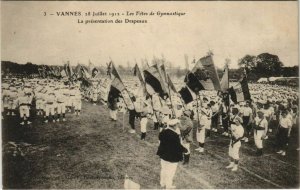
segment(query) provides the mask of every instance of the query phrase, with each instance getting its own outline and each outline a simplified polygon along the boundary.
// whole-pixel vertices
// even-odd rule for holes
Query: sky
[[[185,67],[184,54],[188,54],[189,62],[194,58],[198,59],[206,55],[209,50],[213,52],[215,65],[219,68],[223,67],[226,59],[231,59],[231,68],[236,68],[238,60],[247,54],[254,55],[267,52],[278,56],[285,66],[291,66],[298,65],[298,1],[275,1],[259,2],[255,1],[237,2],[212,1],[192,2],[130,2],[126,1],[122,2],[82,2],[69,1],[59,2],[18,2],[1,1],[1,60],[23,63],[30,62],[37,64],[62,65],[64,61],[69,60],[72,66],[78,63],[87,65],[89,60],[97,66],[104,65],[112,59],[116,65],[123,65],[138,63],[145,58],[150,61],[153,57],[164,57],[175,66]],[[78,19],[85,20],[114,19],[118,18],[108,16],[88,17],[82,15],[87,11],[93,12],[122,13],[139,11],[150,12],[184,12],[185,16],[132,16],[120,15],[118,19],[148,19],[146,24],[132,24],[128,23],[116,24],[101,23],[91,24],[78,24]],[[80,11],[82,16],[61,16],[50,15],[60,11]],[[48,16],[44,16],[45,11]]]

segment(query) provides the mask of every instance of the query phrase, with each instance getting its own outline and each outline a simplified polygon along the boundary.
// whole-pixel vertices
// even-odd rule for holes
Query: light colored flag
[[[229,87],[229,71],[228,64],[226,64],[224,70],[222,78],[220,83],[221,89],[223,92],[227,91]]]

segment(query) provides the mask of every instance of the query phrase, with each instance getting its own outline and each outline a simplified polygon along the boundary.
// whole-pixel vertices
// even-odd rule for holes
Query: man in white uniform
[[[231,138],[229,146],[229,150],[230,164],[225,168],[232,168],[232,171],[237,171],[238,167],[239,159],[239,150],[241,146],[241,139],[243,138],[244,134],[244,129],[242,125],[240,124],[243,122],[241,118],[238,116],[233,120],[234,124],[231,124],[231,128],[230,126],[231,132]]]
[[[30,108],[32,100],[31,95],[30,97],[30,93],[26,93],[26,95],[24,92],[24,94],[19,97],[18,96],[17,103],[19,107],[20,117],[22,121],[22,122],[19,124],[24,125],[27,120],[27,123],[27,124],[31,124],[31,123],[28,119],[28,122],[27,119],[29,118],[30,114]]]
[[[209,130],[211,126],[211,121],[212,111],[210,105],[211,104],[207,104],[208,100],[205,98],[204,97],[203,102],[204,102],[201,109],[200,108],[199,119],[199,125],[197,129],[196,136],[197,142],[199,143],[199,147],[196,149],[195,150],[200,152],[204,152],[204,148],[205,140],[206,130]]]
[[[257,156],[262,156],[263,152],[263,140],[264,140],[268,130],[268,123],[264,116],[264,112],[262,110],[258,110],[257,113],[257,117],[255,119],[254,134],[254,138],[255,144],[257,148]]]

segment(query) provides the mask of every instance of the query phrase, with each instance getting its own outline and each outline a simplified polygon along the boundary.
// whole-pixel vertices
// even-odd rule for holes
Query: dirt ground
[[[124,178],[126,173],[134,182],[141,184],[141,188],[159,188],[160,161],[156,153],[158,145],[158,131],[152,129],[153,123],[149,123],[146,141],[141,141],[139,127],[136,134],[128,134],[128,115],[125,115],[124,126],[122,122],[123,115],[119,113],[117,122],[110,121],[108,111],[103,105],[94,105],[83,101],[82,115],[78,116],[68,113],[66,122],[44,124],[39,116],[35,116],[34,122],[28,127],[21,127],[18,120],[7,115],[2,121],[3,157],[3,188],[9,188],[60,189],[64,188],[73,189],[85,188],[118,189],[124,187]],[[179,188],[192,189],[201,188],[299,188],[299,153],[296,149],[298,148],[298,131],[294,130],[290,139],[289,148],[286,158],[276,154],[274,147],[274,134],[270,134],[269,139],[265,141],[265,151],[263,157],[256,157],[253,137],[249,143],[243,143],[240,152],[240,168],[236,173],[224,168],[229,164],[228,153],[229,138],[213,133],[207,140],[205,153],[194,152],[196,145],[192,145],[192,152],[189,166],[184,166],[180,163],[173,182]],[[10,153],[5,152],[8,142],[14,142],[22,153],[14,156]],[[137,120],[136,126],[140,126]]]

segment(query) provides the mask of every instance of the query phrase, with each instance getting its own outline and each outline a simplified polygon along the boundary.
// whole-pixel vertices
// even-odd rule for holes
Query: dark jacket
[[[166,161],[173,162],[177,162],[182,161],[183,157],[183,153],[187,152],[187,150],[181,145],[179,136],[176,132],[172,130],[167,128],[168,129],[164,129],[159,135],[160,144],[158,148],[157,155],[162,159]]]

